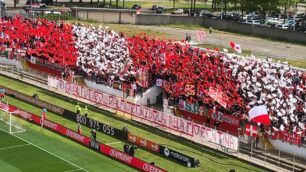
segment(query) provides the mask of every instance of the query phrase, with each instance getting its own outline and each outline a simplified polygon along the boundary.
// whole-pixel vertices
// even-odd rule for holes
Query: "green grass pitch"
[[[117,172],[130,171],[135,171],[135,170],[111,159],[101,155],[82,146],[47,130],[40,132],[40,127],[23,121],[26,131],[11,135],[8,131],[8,125],[2,121],[0,121],[0,171],[3,172],[68,172],[107,171],[113,171]]]
[[[139,136],[167,146],[181,152],[199,159],[201,163],[199,168],[188,168],[171,161],[164,158],[141,149],[137,149],[135,156],[148,162],[154,162],[158,166],[172,172],[226,172],[232,169],[241,172],[256,172],[265,171],[265,170],[230,157],[219,152],[200,146],[195,146],[184,140],[179,139],[164,135],[148,127],[123,120],[117,119],[100,111],[89,108],[89,117],[115,127],[120,128],[127,126],[131,132]],[[83,154],[80,154],[70,157],[71,151],[73,152],[78,152],[68,147],[64,147],[62,141],[71,142],[61,136],[52,133],[52,137],[46,138],[49,142],[57,138],[58,141],[54,141],[51,152],[58,153],[66,159],[72,158],[71,162],[78,164],[85,169],[89,171],[99,172],[102,171],[110,172],[117,171],[136,171],[116,161],[110,159],[98,153],[92,151],[80,145],[73,143],[77,148],[75,149],[83,149]],[[65,99],[55,94],[24,83],[1,76],[0,77],[0,84],[24,93],[31,96],[35,93],[38,93],[39,99],[49,102],[51,102],[66,109],[74,111],[75,103]],[[28,111],[40,116],[41,109],[13,98],[8,98],[8,101],[12,104],[27,111]],[[65,119],[49,111],[46,118],[72,129],[76,130],[76,123]],[[100,133],[97,133],[97,140],[103,143],[110,143],[112,147],[122,150],[123,145],[122,141],[116,139]],[[82,127],[83,134],[89,136],[91,129],[84,127]],[[107,165],[117,167],[106,169],[102,164],[104,160]],[[29,139],[37,140],[37,138],[27,131]],[[92,160],[91,156],[102,159],[101,161]],[[86,158],[81,157],[84,154],[92,154]],[[40,137],[44,136],[46,132],[42,134],[40,133],[37,135]],[[103,168],[96,168],[97,165]],[[70,151],[65,150],[69,148]]]

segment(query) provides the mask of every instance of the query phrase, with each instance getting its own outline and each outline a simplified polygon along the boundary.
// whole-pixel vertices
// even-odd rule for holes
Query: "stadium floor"
[[[54,142],[58,142],[58,138],[54,138],[54,140],[50,140],[50,135],[58,135],[46,130],[40,133],[40,127],[36,126],[33,124],[28,123],[27,126],[35,127],[35,129],[27,127],[27,131],[12,135],[8,133],[8,125],[1,121],[0,122],[0,171],[7,172],[57,172],[74,172],[101,171],[97,169],[105,169],[102,171],[115,171],[119,172],[128,171],[136,171],[111,159],[92,151],[64,138],[66,141],[56,144]],[[69,149],[67,146],[73,144],[73,147]],[[55,153],[53,149],[60,150]],[[38,147],[38,141],[42,142]],[[50,146],[45,147],[49,142]],[[79,152],[76,157],[75,152]],[[55,137],[63,137],[59,135]],[[92,155],[97,155],[98,158],[94,156]],[[87,156],[93,156],[90,158]],[[32,139],[36,137],[33,141]],[[29,140],[34,142],[27,141]]]
[[[182,140],[176,140],[172,138],[166,137],[162,134],[154,132],[146,127],[132,124],[123,120],[114,119],[114,118],[95,109],[90,108],[90,112],[89,116],[97,120],[118,128],[122,128],[123,126],[127,126],[131,132],[136,134],[141,137],[146,138],[161,144],[166,145],[189,155],[193,157],[198,157],[201,163],[199,168],[187,168],[183,166],[164,158],[141,149],[137,149],[136,156],[148,162],[155,162],[157,165],[170,171],[181,172],[189,171],[200,172],[221,172],[228,171],[233,168],[238,171],[246,171],[247,172],[252,171],[257,172],[265,170],[230,157],[216,151],[192,145]],[[75,105],[73,102],[55,94],[24,83],[1,76],[0,77],[1,85],[5,85],[12,89],[17,90],[29,95],[33,95],[35,93],[39,93],[39,99],[49,102],[52,102],[57,105],[69,110],[74,111]],[[99,161],[95,164],[88,162],[93,157],[82,158],[82,160],[78,160],[78,157],[83,156],[83,154],[72,157],[74,163],[79,164],[87,170],[90,171],[100,171],[106,167],[111,166],[115,166],[110,171],[137,171],[127,166],[113,160],[109,162],[108,158],[102,155],[92,151],[88,151],[88,148],[82,147],[89,152],[95,153],[94,158],[107,159],[106,164],[102,167],[103,160]],[[41,109],[11,97],[7,97],[7,101],[17,107],[38,115],[41,113]],[[119,140],[97,132],[97,139],[102,142],[107,144],[111,144],[112,147],[122,150],[123,143]],[[76,129],[76,124],[48,111],[47,118],[72,129]],[[82,133],[89,136],[91,129],[82,126]],[[68,159],[66,154],[62,154],[58,149],[53,148],[51,151]],[[61,137],[57,140],[68,140],[60,136],[53,136],[57,134],[53,134],[49,139],[55,139],[52,137]],[[29,132],[28,136],[37,140],[35,136],[31,136]],[[57,145],[62,143],[54,141]],[[102,166],[101,169],[96,166]],[[38,136],[41,137],[40,131]],[[40,143],[38,140],[36,144]],[[69,146],[67,149],[71,149]]]
[[[20,139],[15,136],[9,134],[0,129],[0,160],[1,158],[0,165],[0,171],[4,171],[19,172],[19,171],[28,172],[35,171],[35,169],[40,169],[38,170],[48,172],[55,171],[68,171],[72,170],[85,171],[77,167],[68,163],[61,159],[35,146],[28,142],[24,141]]]

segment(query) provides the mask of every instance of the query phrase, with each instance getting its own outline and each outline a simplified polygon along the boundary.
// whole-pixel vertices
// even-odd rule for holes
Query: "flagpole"
[[[238,128],[238,149],[237,153],[239,157],[239,153],[240,143],[240,136],[241,138],[240,134],[241,128]]]
[[[266,165],[266,160],[267,154],[266,150],[267,148],[267,142],[265,145],[265,153],[264,166]]]
[[[295,171],[295,155],[297,154],[294,154],[293,159],[293,163],[292,161],[293,167],[293,172]]]
[[[278,167],[280,167],[280,150],[279,148],[278,159]]]
[[[252,159],[253,149],[253,138],[252,136],[251,145],[251,157]]]

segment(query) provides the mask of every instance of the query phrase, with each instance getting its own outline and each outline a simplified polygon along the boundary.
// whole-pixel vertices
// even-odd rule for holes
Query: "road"
[[[286,59],[295,59],[302,60],[306,62],[306,46],[302,45],[285,42],[279,42],[266,39],[248,36],[241,35],[237,34],[218,31],[213,31],[211,35],[209,33],[207,29],[200,29],[205,31],[207,36],[205,41],[199,44],[208,44],[217,45],[225,47],[230,47],[228,42],[232,41],[237,43],[241,45],[242,50],[249,50],[253,52],[255,56],[262,57],[272,57],[281,59],[285,58]],[[137,27],[141,29],[154,31],[158,31],[162,33],[173,35],[181,40],[185,38],[186,33],[191,34],[193,42],[199,43],[196,39],[196,34],[197,30],[192,30],[176,28],[164,26],[148,26],[138,25]]]

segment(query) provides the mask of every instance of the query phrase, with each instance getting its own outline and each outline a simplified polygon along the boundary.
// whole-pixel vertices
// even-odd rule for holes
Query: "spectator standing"
[[[75,108],[76,113],[80,115],[81,111],[81,107],[80,106],[78,102]]]
[[[96,132],[97,131],[93,130],[91,132],[91,137],[95,142],[96,140]]]
[[[151,103],[151,102],[150,98],[147,98],[147,106],[150,107]]]
[[[137,148],[137,146],[136,145],[131,145],[133,146],[130,146],[129,153],[132,157],[133,156],[135,155],[135,151]]]
[[[88,109],[87,104],[84,109],[84,114],[86,118],[88,114]]]
[[[44,122],[46,118],[47,109],[45,107],[42,111],[41,120],[41,132],[44,126]]]
[[[77,126],[77,130],[78,134],[81,134],[81,125],[78,121]]]
[[[4,99],[5,95],[5,90],[6,89],[2,88],[0,90],[0,100]]]
[[[124,144],[123,148],[125,153],[129,154],[129,152],[130,146],[128,144]]]
[[[187,42],[185,43],[190,43],[191,41],[191,35],[187,33],[186,36],[185,41]]]

